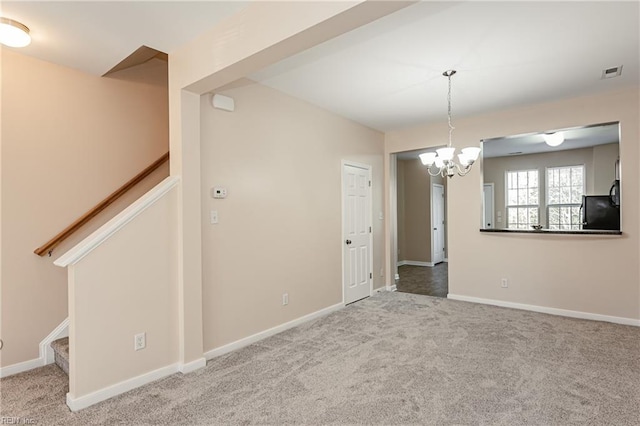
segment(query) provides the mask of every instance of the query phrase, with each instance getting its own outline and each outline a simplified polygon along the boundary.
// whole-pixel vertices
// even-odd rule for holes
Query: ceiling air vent
[[[603,70],[602,74],[601,79],[607,79],[617,77],[621,75],[623,66],[621,65],[619,66],[610,68]]]

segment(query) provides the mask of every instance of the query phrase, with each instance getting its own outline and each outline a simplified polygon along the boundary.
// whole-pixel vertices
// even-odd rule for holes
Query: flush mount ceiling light
[[[428,173],[432,176],[439,176],[437,175],[452,177],[457,173],[460,176],[464,176],[470,171],[473,164],[478,158],[480,151],[480,147],[471,147],[463,148],[458,156],[457,164],[454,159],[455,149],[452,145],[452,132],[454,128],[451,123],[451,77],[457,72],[454,70],[447,70],[442,75],[448,78],[448,116],[449,138],[447,147],[438,149],[434,152],[429,152],[421,154],[419,156],[423,164],[427,166]],[[434,165],[437,170],[434,174],[432,171]]]
[[[30,44],[31,40],[28,27],[21,23],[5,17],[0,17],[0,43],[10,47],[24,47]]]
[[[547,133],[543,135],[543,137],[547,145],[554,147],[558,146],[564,142],[564,136],[563,132],[557,132],[553,133]]]

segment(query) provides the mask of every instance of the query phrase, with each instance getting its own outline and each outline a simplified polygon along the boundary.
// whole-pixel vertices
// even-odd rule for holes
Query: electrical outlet
[[[134,350],[137,351],[145,348],[146,346],[146,333],[144,332],[142,333],[136,334],[134,337]]]
[[[288,293],[283,293],[282,298],[282,304],[283,306],[288,305],[289,301],[289,298]]]
[[[507,278],[502,278],[501,281],[501,287],[504,288],[508,288],[508,282]]]

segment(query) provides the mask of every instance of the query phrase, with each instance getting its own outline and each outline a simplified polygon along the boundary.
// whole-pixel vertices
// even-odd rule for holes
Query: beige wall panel
[[[177,321],[177,270],[175,214],[177,209],[177,188],[168,193],[69,269],[71,280],[69,299],[70,307],[70,338],[72,342],[70,356],[70,396],[76,399],[120,382],[178,362]],[[146,332],[146,349],[134,351],[134,335]]]
[[[371,165],[373,173],[373,266],[374,288],[384,285],[380,270],[383,266],[383,220],[378,219],[383,207],[383,135],[257,83],[223,93],[235,99],[236,109],[233,113],[213,109],[206,94],[201,100],[202,218],[204,347],[207,351],[338,303],[342,302],[341,160],[350,160]],[[210,189],[215,186],[225,187],[228,191],[227,199],[211,199]],[[209,224],[210,210],[218,211],[219,224]],[[289,306],[282,306],[282,295],[289,293]]]
[[[374,2],[355,1],[346,2],[253,2],[239,13],[221,22],[209,31],[169,55],[169,104],[170,116],[171,174],[182,176],[179,200],[179,261],[180,275],[181,359],[188,362],[200,356],[202,352],[201,278],[202,269],[200,203],[200,176],[196,176],[200,165],[200,142],[198,121],[200,117],[198,107],[184,92],[203,94],[244,77],[259,69],[412,4],[404,1]],[[240,27],[247,31],[236,31]]]
[[[410,261],[427,262],[431,262],[431,234],[430,229],[431,213],[430,208],[431,180],[424,166],[419,160],[406,160],[405,165],[405,253],[401,260]]]
[[[4,341],[0,363],[5,366],[37,358],[39,342],[67,317],[67,280],[66,271],[53,265],[52,260],[168,175],[167,167],[157,172],[150,179],[69,241],[58,247],[52,257],[40,258],[32,252],[168,150],[168,104],[166,82],[166,64],[163,84],[154,63],[153,78],[144,83],[130,80],[138,75],[134,70],[108,79],[94,76],[18,54],[3,47],[2,52],[2,167],[2,272],[2,325],[1,336]]]
[[[522,107],[457,120],[453,136],[454,146],[478,145],[481,139],[607,122],[621,121],[620,153],[622,166],[622,236],[492,234],[479,232],[482,178],[477,165],[467,177],[451,179],[448,189],[449,292],[454,294],[634,319],[640,319],[639,221],[640,217],[639,130],[639,89],[628,90]],[[387,153],[434,146],[446,137],[446,122],[387,133],[385,149]],[[500,278],[509,278],[509,289],[500,288]]]

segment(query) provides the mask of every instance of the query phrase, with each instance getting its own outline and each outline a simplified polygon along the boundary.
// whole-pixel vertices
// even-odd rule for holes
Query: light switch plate
[[[215,210],[211,210],[210,213],[210,223],[213,224],[217,224],[218,222],[218,212]]]

